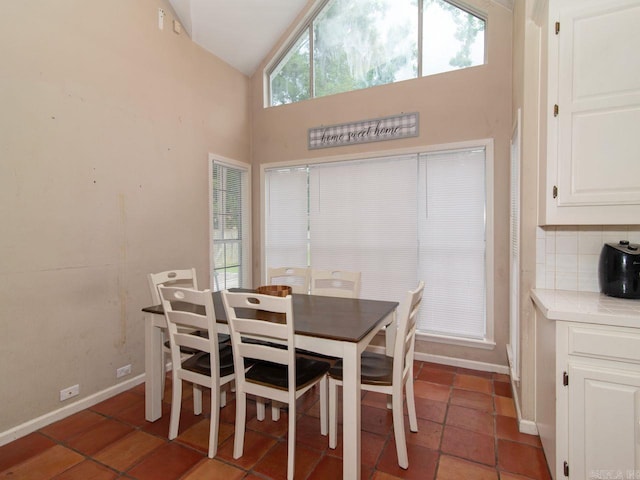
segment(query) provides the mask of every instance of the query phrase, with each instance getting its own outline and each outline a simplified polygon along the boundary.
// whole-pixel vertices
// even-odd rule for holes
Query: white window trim
[[[448,344],[482,349],[491,350],[495,348],[496,344],[494,340],[488,338],[483,340],[475,339],[466,339],[462,337],[455,337],[443,335],[429,334],[417,332],[416,337],[417,340]],[[493,317],[489,321],[488,312],[487,314],[487,333],[489,330],[489,325],[493,323]]]
[[[251,193],[252,189],[251,168],[250,164],[232,159],[216,154],[210,153],[208,160],[208,190],[209,206],[208,210],[209,214],[209,280],[210,289],[214,290],[214,253],[213,244],[214,240],[213,235],[213,214],[212,210],[213,202],[213,189],[211,184],[213,176],[213,167],[214,163],[221,164],[233,168],[245,170],[247,174],[247,207],[246,212],[247,216],[246,220],[247,230],[246,235],[243,235],[243,240],[242,247],[244,256],[243,257],[243,278],[245,278],[247,286],[252,286],[252,237],[252,200]]]
[[[509,269],[510,273],[509,318],[509,341],[507,345],[507,353],[511,377],[515,382],[520,380],[520,308],[520,285],[519,281],[520,263],[520,243],[521,207],[521,192],[520,188],[521,182],[521,109],[518,108],[510,144],[511,182],[510,190],[511,194],[510,229],[510,262]]]
[[[266,224],[265,185],[265,170],[281,167],[286,168],[310,164],[316,164],[409,154],[429,153],[477,148],[485,148],[486,204],[485,208],[486,222],[486,263],[485,267],[486,281],[486,339],[480,340],[421,333],[416,337],[421,340],[485,349],[491,349],[495,348],[494,326],[495,322],[494,315],[494,142],[492,138],[459,142],[370,152],[313,158],[261,164],[259,192],[260,196],[260,231],[264,232]],[[260,278],[265,278],[266,272],[265,240],[261,233],[260,250]]]

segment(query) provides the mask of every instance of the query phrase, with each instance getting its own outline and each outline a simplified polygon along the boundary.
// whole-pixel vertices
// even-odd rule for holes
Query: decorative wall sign
[[[419,114],[416,112],[356,122],[311,128],[308,131],[308,149],[315,149],[389,140],[393,140],[401,138],[419,136]]]

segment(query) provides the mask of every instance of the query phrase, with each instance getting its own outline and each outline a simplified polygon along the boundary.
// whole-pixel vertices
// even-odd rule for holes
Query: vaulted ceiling
[[[248,76],[252,76],[257,67],[310,0],[169,0],[181,23],[193,41]],[[512,11],[514,0],[481,0],[488,4],[492,1]]]
[[[253,74],[260,63],[308,2],[305,0],[169,0],[181,23],[193,41],[220,58],[249,77]]]

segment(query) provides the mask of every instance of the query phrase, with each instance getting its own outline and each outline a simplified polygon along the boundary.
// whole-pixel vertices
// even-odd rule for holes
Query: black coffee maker
[[[600,255],[599,266],[599,281],[601,292],[609,296],[633,299],[640,299],[640,244],[633,244],[626,240],[622,240],[617,243],[606,243],[603,247]]]

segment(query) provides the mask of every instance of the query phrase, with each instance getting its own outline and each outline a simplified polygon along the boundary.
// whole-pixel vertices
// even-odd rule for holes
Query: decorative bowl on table
[[[272,296],[285,297],[292,293],[292,287],[285,285],[264,285],[266,286],[261,286],[256,289],[256,293],[270,295]]]

